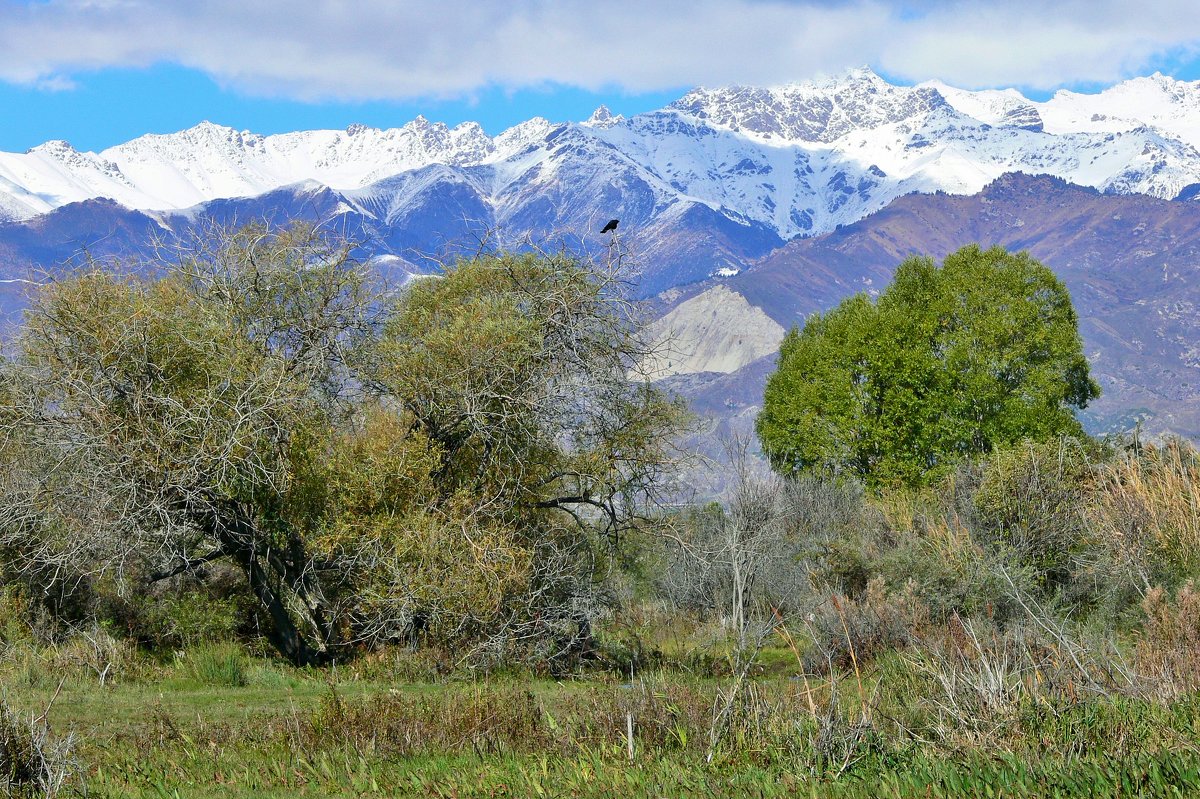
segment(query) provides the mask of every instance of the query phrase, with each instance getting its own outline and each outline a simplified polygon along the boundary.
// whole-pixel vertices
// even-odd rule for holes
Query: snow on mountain
[[[937,91],[957,110],[982,122],[999,127],[1022,127],[1055,135],[1127,133],[1142,127],[1153,128],[1163,135],[1200,150],[1200,81],[1188,83],[1155,72],[1153,76],[1130,79],[1093,95],[1060,90],[1045,102],[1031,101],[1013,89],[1002,90],[968,91],[950,87],[939,81],[929,81],[919,86]]]
[[[1055,134],[1076,132],[1105,133],[1132,130],[1142,126],[1152,127],[1171,137],[1200,149],[1200,81],[1186,83],[1155,72],[1153,76],[1130,79],[1096,94],[1083,94],[1062,90],[1038,107],[1045,121],[1047,132]]]
[[[1094,95],[1061,91],[1045,102],[1030,101],[1015,90],[971,92],[932,82],[910,87],[892,85],[865,68],[836,77],[769,88],[737,87],[693,90],[664,109],[624,119],[601,107],[587,122],[555,124],[537,117],[491,138],[474,122],[451,128],[420,117],[399,128],[379,129],[364,126],[263,136],[208,123],[174,134],[145,136],[98,153],[80,153],[64,142],[50,142],[22,154],[0,153],[0,220],[25,219],[86,198],[107,197],[130,208],[162,211],[183,209],[224,198],[251,197],[311,180],[345,194],[350,205],[391,220],[420,217],[432,226],[438,215],[420,204],[449,201],[518,231],[589,230],[598,216],[623,218],[623,228],[665,229],[691,214],[711,215],[749,236],[808,237],[851,223],[911,191],[971,194],[1006,172],[1044,173],[1113,193],[1143,193],[1168,199],[1200,181],[1200,82],[1188,83],[1158,75],[1130,80]]]
[[[1014,89],[998,90],[969,91],[951,87],[939,81],[929,81],[919,86],[937,91],[955,109],[977,120],[996,127],[1016,127],[1037,132],[1043,131],[1044,126],[1037,106]]]
[[[765,141],[831,144],[850,133],[912,118],[946,105],[945,99],[935,91],[927,88],[893,86],[868,69],[860,67],[840,77],[787,85],[773,88],[733,87],[710,90],[698,87],[668,107],[710,123]]]
[[[601,105],[595,110],[590,118],[582,124],[587,126],[596,127],[609,127],[625,120],[624,116],[619,114],[613,115],[610,109],[605,105]]]

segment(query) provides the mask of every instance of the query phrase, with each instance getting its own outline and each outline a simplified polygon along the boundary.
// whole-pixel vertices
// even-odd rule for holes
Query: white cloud
[[[138,0],[43,0],[34,4],[0,3],[0,80],[59,88],[90,70],[170,62],[202,70],[223,84],[245,92],[313,100],[399,99],[438,96],[466,96],[485,87],[521,88],[556,83],[592,89],[617,88],[635,92],[702,84],[777,84],[866,63],[913,82],[933,77],[966,87],[1017,85],[1042,88],[1083,81],[1109,82],[1155,66],[1174,56],[1200,53],[1200,19],[1189,1],[1064,0],[1049,8],[1031,0],[969,0],[965,2],[787,2],[783,0],[615,0],[602,4],[577,0],[451,0],[424,2],[314,0],[302,5],[286,0],[213,0],[203,3]]]

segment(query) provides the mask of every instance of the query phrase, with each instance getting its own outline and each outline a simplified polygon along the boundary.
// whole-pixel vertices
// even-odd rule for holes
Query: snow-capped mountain
[[[506,159],[542,138],[551,126],[543,119],[530,120],[492,139],[475,123],[465,123],[452,129],[419,117],[401,128],[382,130],[356,125],[341,131],[311,131],[262,136],[205,122],[187,130],[170,135],[147,135],[96,154],[78,152],[65,141],[48,142],[21,155],[0,154],[0,188],[33,213],[41,213],[64,204],[103,196],[138,210],[177,210],[215,199],[258,195],[291,184],[312,180],[336,189],[360,188],[375,181],[433,164],[464,165]]]
[[[932,82],[912,87],[892,85],[865,68],[835,78],[770,88],[695,89],[665,109],[624,119],[600,108],[586,123],[555,123],[535,118],[491,138],[474,122],[452,128],[420,118],[388,131],[363,126],[262,136],[206,123],[176,134],[144,136],[98,153],[79,152],[63,141],[48,142],[23,154],[0,153],[0,219],[24,220],[73,202],[101,197],[147,212],[177,211],[220,199],[251,196],[313,181],[343,194],[348,207],[364,215],[397,218],[425,213],[420,204],[451,190],[490,223],[519,235],[532,230],[588,231],[595,220],[624,213],[623,232],[638,226],[648,247],[690,215],[722,218],[734,237],[740,229],[757,238],[813,236],[855,221],[912,191],[972,194],[1002,174],[1014,171],[1049,174],[1112,193],[1143,193],[1171,199],[1200,179],[1200,85],[1158,75],[1134,79],[1092,96],[1063,91],[1044,102],[1032,102],[1014,90],[971,92]]]

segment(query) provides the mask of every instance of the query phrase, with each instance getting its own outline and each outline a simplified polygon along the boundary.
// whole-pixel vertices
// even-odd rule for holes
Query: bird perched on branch
[[[612,219],[600,230],[601,234],[606,233],[611,231],[615,231],[619,223],[619,219]]]

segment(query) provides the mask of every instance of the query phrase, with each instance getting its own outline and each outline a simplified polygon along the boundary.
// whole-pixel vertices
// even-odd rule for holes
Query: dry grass
[[[1177,573],[1195,573],[1200,564],[1200,455],[1192,445],[1180,440],[1170,440],[1159,446],[1149,445],[1119,454],[1100,469],[1086,509],[1089,525],[1098,542],[1110,548],[1122,564],[1136,571],[1147,590],[1158,575],[1165,571]]]
[[[566,691],[533,691],[519,685],[489,684],[455,687],[424,694],[397,693],[353,702],[332,691],[314,712],[299,723],[297,744],[306,751],[350,744],[359,751],[407,757],[438,753],[493,755],[539,753],[572,756],[594,752],[626,751],[628,720],[632,717],[635,749],[639,752],[706,751],[712,746],[713,727],[720,723],[722,747],[741,752],[750,749],[776,750],[797,745],[795,721],[809,716],[808,701],[798,684],[746,684],[732,703],[718,684],[647,677],[628,683],[579,687]],[[717,711],[729,705],[727,714]]]
[[[1155,588],[1148,592],[1143,602],[1146,618],[1136,649],[1137,663],[1140,671],[1149,678],[1160,693],[1171,697],[1200,689],[1200,593],[1190,580],[1177,593],[1173,602],[1163,588]]]
[[[858,670],[885,652],[895,649],[902,649],[915,642],[929,620],[929,611],[918,595],[914,584],[907,582],[897,591],[889,591],[883,579],[877,576],[869,582],[863,595],[857,599],[834,593],[802,621],[813,645],[799,663],[806,673],[826,674],[838,670]]]

